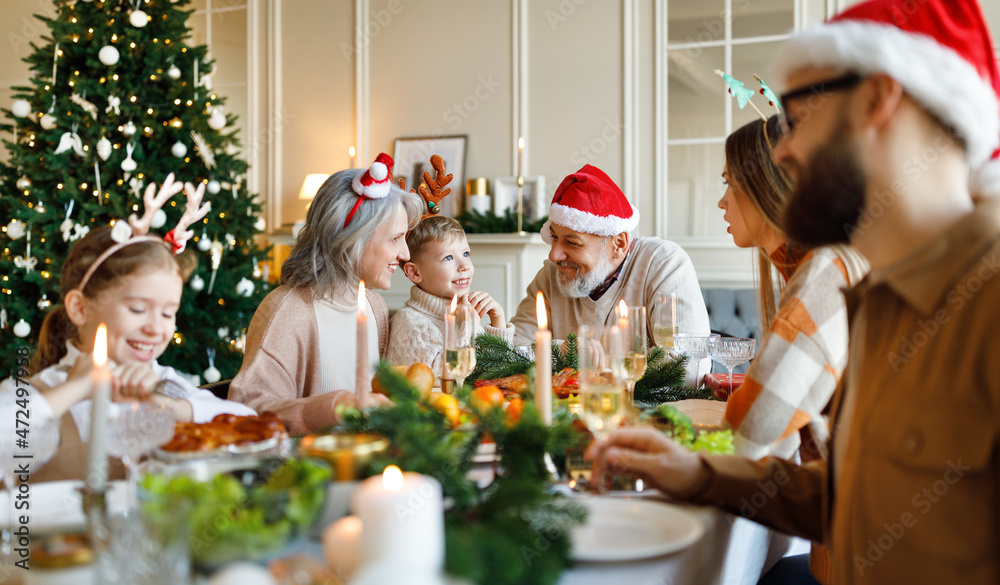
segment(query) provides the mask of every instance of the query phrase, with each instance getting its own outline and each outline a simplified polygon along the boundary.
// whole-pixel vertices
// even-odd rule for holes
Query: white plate
[[[677,409],[688,416],[697,430],[717,430],[722,428],[726,410],[726,403],[718,401],[701,399],[687,399],[672,403]]]
[[[496,448],[496,444],[491,442],[492,443],[480,443],[475,454],[473,455],[472,460],[475,463],[492,463],[498,460],[498,456]]]
[[[576,500],[588,509],[588,518],[586,524],[573,529],[571,558],[578,561],[623,561],[650,558],[678,551],[688,547],[698,540],[704,532],[704,525],[697,517],[682,508],[669,504],[647,500],[591,497]]]
[[[48,534],[56,532],[63,532],[83,529],[85,525],[85,518],[82,510],[80,489],[84,483],[77,480],[45,482],[29,484],[29,528],[33,534]],[[110,513],[120,513],[126,509],[126,484],[122,481],[110,482],[106,499]],[[0,496],[0,505],[7,505],[7,495]],[[12,510],[12,514],[23,514],[25,510]]]

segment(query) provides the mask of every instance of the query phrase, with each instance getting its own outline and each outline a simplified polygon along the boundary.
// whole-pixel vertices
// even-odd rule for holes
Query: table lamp
[[[330,175],[322,173],[313,173],[307,175],[303,181],[298,194],[298,199],[308,201],[305,208],[307,212],[310,205],[320,187]],[[305,224],[304,220],[296,221],[292,229],[292,236],[297,238],[299,233]]]

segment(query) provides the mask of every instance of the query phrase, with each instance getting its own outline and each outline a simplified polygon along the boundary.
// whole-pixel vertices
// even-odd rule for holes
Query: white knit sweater
[[[444,317],[451,300],[435,296],[415,285],[411,287],[410,298],[405,304],[390,320],[389,345],[387,355],[388,362],[393,365],[409,365],[419,362],[429,365],[438,379],[441,374],[444,333]],[[508,322],[503,328],[488,326],[484,327],[477,323],[477,335],[484,333],[501,337],[510,342],[514,341],[514,326]]]

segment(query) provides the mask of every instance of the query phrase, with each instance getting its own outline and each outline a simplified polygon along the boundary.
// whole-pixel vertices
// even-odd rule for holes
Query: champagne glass
[[[109,405],[107,431],[108,443],[108,452],[111,456],[120,457],[126,471],[129,505],[135,503],[137,479],[134,467],[139,458],[169,441],[174,435],[175,420],[172,412],[164,405],[151,402],[132,402],[113,403]]]
[[[672,293],[658,296],[656,304],[653,310],[653,339],[657,346],[669,351],[674,347],[674,336],[678,331],[677,307],[676,300],[676,293]]]
[[[446,316],[445,339],[445,371],[455,380],[456,388],[461,387],[466,377],[475,369],[476,363],[475,343],[476,315],[474,309],[470,306],[458,306]]]
[[[584,326],[580,328],[578,339],[579,391],[581,410],[580,418],[598,441],[606,439],[611,430],[618,427],[621,422],[624,411],[626,379],[624,363],[624,349],[620,328],[616,325],[598,327]]]
[[[701,335],[685,333],[677,333],[674,337],[674,348],[677,353],[688,358],[688,364],[692,363],[696,364],[696,368],[700,366],[700,363],[704,358],[709,357],[709,343],[711,339],[720,337],[720,334]],[[701,371],[696,371],[696,384],[700,387],[703,377],[699,375]]]
[[[622,299],[619,304],[619,319],[618,324],[622,338],[624,352],[623,363],[626,386],[626,402],[630,405],[634,404],[634,391],[635,383],[644,375],[647,365],[647,336],[646,307],[628,307]]]
[[[721,363],[727,367],[729,375],[729,396],[733,391],[733,384],[732,380],[734,367],[744,363],[753,358],[755,354],[756,340],[748,338],[728,337],[711,338],[708,343],[710,357],[714,360]]]

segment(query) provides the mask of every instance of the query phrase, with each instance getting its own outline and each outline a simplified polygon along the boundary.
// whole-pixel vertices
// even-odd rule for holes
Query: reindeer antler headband
[[[205,187],[203,182],[196,188],[190,183],[175,182],[173,172],[166,177],[157,193],[155,184],[149,184],[143,196],[144,210],[142,219],[132,213],[127,222],[118,220],[112,229],[111,237],[116,243],[103,252],[89,267],[75,290],[82,291],[98,268],[111,256],[127,246],[143,242],[160,242],[170,246],[174,254],[179,254],[184,251],[187,241],[195,234],[188,227],[205,217],[212,207],[209,202],[202,203]],[[170,198],[183,189],[187,192],[187,204],[178,224],[162,238],[147,235],[154,216]]]

